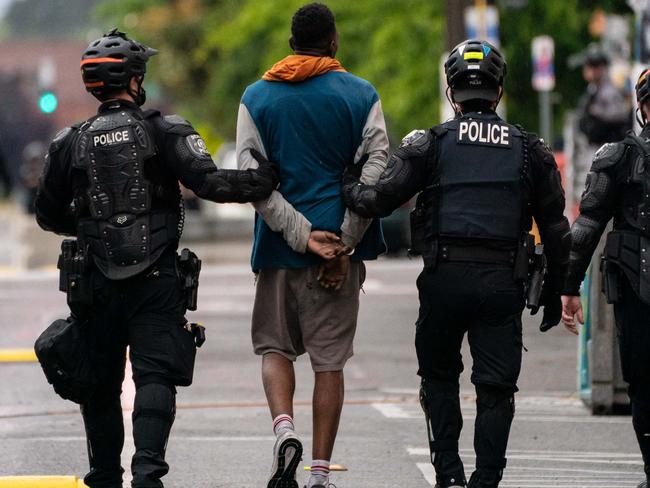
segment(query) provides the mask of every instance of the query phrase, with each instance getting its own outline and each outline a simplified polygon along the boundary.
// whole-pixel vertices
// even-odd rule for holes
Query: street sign
[[[551,92],[555,87],[554,58],[554,40],[549,36],[539,36],[532,39],[532,45],[533,70],[532,83],[533,87],[536,91],[543,92]]]
[[[469,7],[465,9],[465,16],[466,38],[473,39],[485,40],[498,47],[500,46],[499,35],[499,13],[497,7],[490,5],[481,7]]]

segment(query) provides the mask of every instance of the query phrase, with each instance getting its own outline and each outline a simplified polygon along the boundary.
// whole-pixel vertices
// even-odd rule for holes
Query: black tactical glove
[[[358,185],[360,185],[360,178],[364,164],[368,161],[368,154],[364,154],[357,163],[352,162],[347,164],[343,174],[342,183],[342,193],[344,202],[348,208],[353,208],[355,201],[354,195],[355,191],[358,191]]]
[[[276,163],[270,161],[263,156],[260,152],[255,149],[251,148],[250,152],[254,159],[258,162],[259,166],[257,170],[259,176],[268,181],[271,182],[274,189],[277,188],[280,181],[279,175],[279,171]]]
[[[561,319],[562,313],[562,304],[560,295],[557,293],[552,293],[547,296],[545,300],[542,321],[540,325],[540,331],[545,332],[558,325]]]
[[[202,324],[198,323],[187,323],[185,327],[192,335],[194,339],[196,347],[199,348],[205,343],[206,339],[205,328]]]
[[[360,159],[357,163],[352,162],[347,164],[343,174],[343,181],[344,185],[349,184],[357,183],[361,176],[363,167],[369,158],[369,156],[366,152]]]

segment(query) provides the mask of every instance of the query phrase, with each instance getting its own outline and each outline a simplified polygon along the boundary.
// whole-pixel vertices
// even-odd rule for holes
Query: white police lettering
[[[462,121],[459,123],[458,138],[458,142],[462,144],[468,144],[483,145],[501,147],[510,147],[511,143],[509,130],[509,126],[503,124],[478,121]]]
[[[104,146],[117,144],[130,141],[130,136],[128,130],[121,130],[93,136],[93,143],[95,147],[100,146]]]

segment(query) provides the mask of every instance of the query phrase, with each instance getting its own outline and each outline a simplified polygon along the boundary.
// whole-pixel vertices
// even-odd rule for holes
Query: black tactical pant
[[[473,361],[471,381],[476,387],[477,401],[474,446],[476,453],[476,471],[472,477],[472,486],[490,488],[498,486],[506,461],[505,455],[510,428],[514,413],[514,395],[521,366],[522,352],[522,331],[521,316],[524,306],[522,285],[514,281],[512,268],[507,266],[470,263],[440,263],[434,271],[424,270],[417,280],[420,302],[420,312],[416,327],[416,348],[422,381],[421,398],[427,421],[432,458],[439,486],[444,487],[464,484],[465,478],[463,465],[458,452],[458,442],[462,426],[462,419],[459,397],[459,377],[463,369],[461,345],[466,332]]]
[[[141,275],[121,281],[110,281],[98,271],[93,271],[94,304],[88,325],[93,363],[100,381],[99,388],[90,401],[81,407],[87,435],[90,470],[84,481],[91,488],[121,488],[123,470],[119,461],[124,441],[124,430],[120,397],[125,371],[126,352],[128,345],[136,391],[132,418],[134,442],[136,450],[132,460],[133,488],[163,487],[160,478],[168,472],[168,466],[164,459],[167,441],[174,418],[176,385],[185,386],[191,384],[195,353],[194,339],[184,328],[185,303],[175,269],[175,254],[169,252],[155,265]]]
[[[650,337],[650,306],[640,300],[630,285],[627,279],[623,278],[620,282],[622,290],[620,300],[614,304],[614,308],[624,380],[629,384],[629,395],[631,400],[633,423],[634,428],[644,460],[646,476],[650,479]]]

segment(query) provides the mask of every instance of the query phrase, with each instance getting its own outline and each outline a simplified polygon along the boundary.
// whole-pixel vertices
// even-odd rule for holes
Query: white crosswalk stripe
[[[584,450],[569,451],[565,450],[509,449],[507,454],[508,464],[500,486],[504,488],[584,487],[589,488],[636,487],[643,475],[643,462],[638,452],[612,452],[590,448],[586,445]],[[592,417],[580,400],[574,397],[557,395],[541,396],[528,396],[520,395],[517,399],[517,414],[514,422],[539,423],[551,422],[577,425],[584,424],[602,424],[629,425],[630,417]],[[397,422],[423,421],[423,414],[416,401],[402,403],[376,403],[371,406],[385,418]],[[407,446],[406,450],[429,485],[435,486],[435,473],[430,461],[429,447]],[[464,391],[461,395],[462,412],[466,422],[473,421],[475,414],[475,396]],[[475,454],[472,448],[459,449],[468,474],[474,470]]]
[[[614,487],[636,487],[641,476],[643,464],[639,455],[624,455],[626,459],[621,459],[621,453],[602,452],[598,453],[565,453],[560,457],[557,452],[529,451],[519,450],[515,455],[511,450],[508,454],[508,466],[504,474],[500,487],[516,487],[520,488],[537,487]],[[428,448],[407,448],[410,456],[425,458],[427,462],[416,462],[416,465],[430,485],[435,485],[435,473],[432,465],[428,461],[429,453]],[[475,456],[472,450],[461,449],[461,458],[474,461]],[[466,472],[471,472],[474,468],[474,463],[465,463]],[[600,468],[603,464],[608,466]],[[548,467],[556,464],[560,465]]]

